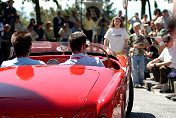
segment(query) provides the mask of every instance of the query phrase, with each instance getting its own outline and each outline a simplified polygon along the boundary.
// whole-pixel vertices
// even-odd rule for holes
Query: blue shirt
[[[35,60],[31,59],[27,57],[17,57],[19,58],[15,58],[11,60],[5,61],[2,62],[1,67],[9,67],[13,66],[28,65],[46,65],[43,61]]]
[[[70,60],[69,58],[66,62],[59,64],[62,65],[81,65],[94,66],[105,67],[101,60],[97,57],[92,57],[86,56],[86,55],[82,53],[78,53],[78,54],[71,55]]]

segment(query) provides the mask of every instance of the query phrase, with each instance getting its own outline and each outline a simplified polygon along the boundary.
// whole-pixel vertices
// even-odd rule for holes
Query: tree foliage
[[[112,2],[109,1],[111,0],[104,0],[103,12],[104,12],[109,20],[110,20],[115,16],[117,16],[117,14],[115,14],[115,9],[116,11],[115,7],[114,10],[112,7],[114,3]]]

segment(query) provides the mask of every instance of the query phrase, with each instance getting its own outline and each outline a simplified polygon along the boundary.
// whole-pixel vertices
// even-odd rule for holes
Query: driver
[[[14,46],[14,51],[16,56],[17,57],[11,60],[5,61],[4,61],[1,66],[2,67],[9,67],[13,66],[26,65],[44,65],[46,64],[42,61],[30,59],[28,56],[29,56],[29,53],[32,46],[32,39],[29,33],[25,31],[19,31],[15,32],[12,36],[11,41],[13,48]]]
[[[105,67],[101,60],[97,57],[90,57],[85,55],[86,47],[86,40],[87,38],[85,34],[81,32],[75,32],[70,35],[68,40],[69,42],[70,47],[72,51],[72,56],[71,54],[70,60],[69,58],[66,62],[59,64],[62,65],[81,65],[94,66]]]

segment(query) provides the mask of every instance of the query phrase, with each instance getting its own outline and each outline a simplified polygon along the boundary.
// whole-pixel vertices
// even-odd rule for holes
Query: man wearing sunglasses
[[[70,60],[69,58],[66,62],[59,64],[62,65],[80,65],[95,66],[104,67],[104,65],[101,60],[97,57],[90,57],[85,55],[86,50],[87,46],[86,41],[87,38],[85,34],[81,32],[75,32],[71,34],[68,39],[70,47],[72,51],[72,56],[71,54]]]
[[[176,55],[175,57],[176,51],[176,47],[173,46],[173,40],[170,35],[171,34],[168,34],[163,37],[163,41],[165,45],[165,47],[160,56],[157,58],[151,61],[147,64],[147,68],[151,70],[154,76],[155,80],[156,81],[160,83],[154,86],[153,85],[153,89],[160,89],[161,94],[162,93],[167,92],[169,91],[168,80],[167,76],[171,71],[172,69],[176,69]]]

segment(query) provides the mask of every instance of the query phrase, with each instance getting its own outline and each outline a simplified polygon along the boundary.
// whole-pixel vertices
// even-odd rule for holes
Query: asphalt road
[[[165,95],[168,95],[168,93],[163,94],[159,93],[159,90],[152,91],[148,91],[144,88],[134,88],[134,100],[132,112],[130,115],[130,118],[176,118],[176,100],[175,102],[166,98]]]

